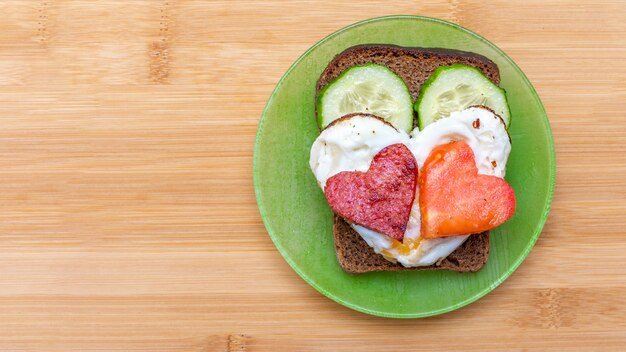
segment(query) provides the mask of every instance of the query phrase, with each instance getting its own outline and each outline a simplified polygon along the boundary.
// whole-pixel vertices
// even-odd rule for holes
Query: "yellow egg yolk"
[[[420,237],[416,239],[404,238],[403,242],[392,238],[392,244],[390,249],[381,251],[381,254],[388,257],[394,258],[397,256],[407,256],[410,252],[418,247],[422,239]]]

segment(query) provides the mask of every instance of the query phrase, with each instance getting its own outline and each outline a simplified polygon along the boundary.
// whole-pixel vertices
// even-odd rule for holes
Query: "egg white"
[[[489,110],[479,107],[472,107],[452,114],[447,118],[441,119],[427,126],[421,131],[414,129],[410,136],[378,119],[367,115],[358,115],[348,119],[338,121],[324,130],[312,145],[310,156],[310,166],[322,190],[327,179],[342,171],[367,171],[374,156],[385,147],[392,144],[404,143],[414,155],[420,169],[434,147],[454,141],[464,140],[473,150],[479,174],[492,175],[504,178],[508,156],[511,148],[510,140],[504,124],[500,118]],[[359,225],[350,224],[375,252],[383,255],[386,259],[399,262],[405,267],[426,266],[431,265],[445,258],[463,243],[469,236],[454,236],[432,239],[420,239],[420,226],[419,189],[416,189],[416,194],[404,238],[403,243]]]

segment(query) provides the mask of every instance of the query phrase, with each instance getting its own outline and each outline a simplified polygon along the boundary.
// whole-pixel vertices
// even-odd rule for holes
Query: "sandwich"
[[[461,272],[478,271],[486,264],[489,254],[489,231],[507,221],[515,212],[515,193],[504,179],[511,141],[507,131],[511,117],[504,90],[499,87],[500,77],[497,65],[486,57],[477,54],[449,49],[411,48],[387,45],[361,45],[346,49],[331,61],[321,75],[316,86],[316,119],[321,132],[311,147],[310,166],[334,214],[333,234],[337,259],[342,269],[351,274],[384,271],[444,269]]]

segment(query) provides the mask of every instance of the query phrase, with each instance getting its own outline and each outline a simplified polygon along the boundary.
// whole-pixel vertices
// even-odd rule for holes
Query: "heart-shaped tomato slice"
[[[510,185],[503,179],[495,176],[479,175],[472,149],[466,142],[458,141],[436,147],[431,151],[420,172],[419,182],[420,192],[419,199],[421,215],[421,237],[426,238],[434,238],[455,235],[463,235],[479,233],[497,227],[512,217],[515,210],[516,202],[514,191]]]
[[[399,240],[403,238],[413,201],[414,201],[418,175],[417,163],[411,151],[404,144],[393,144],[381,150],[373,159],[367,172],[340,172],[327,180],[324,192],[328,202],[333,211],[348,221],[357,224]]]

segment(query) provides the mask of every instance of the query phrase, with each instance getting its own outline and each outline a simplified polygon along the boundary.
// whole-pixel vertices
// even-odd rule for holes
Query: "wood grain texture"
[[[375,346],[377,351],[415,350],[534,351],[623,350],[626,340],[626,53],[626,7],[623,1],[493,1],[393,1],[323,2],[301,1],[13,1],[0,1],[0,315],[0,351],[350,351]],[[285,263],[266,234],[256,206],[251,173],[253,142],[261,111],[277,80],[302,52],[329,33],[356,21],[393,13],[426,15],[456,22],[492,40],[519,64],[539,92],[550,118],[557,150],[557,183],[551,215],[535,248],[518,270],[497,289],[471,306],[441,316],[418,320],[393,320],[364,315],[336,304],[309,287]]]

